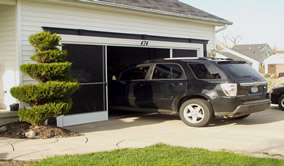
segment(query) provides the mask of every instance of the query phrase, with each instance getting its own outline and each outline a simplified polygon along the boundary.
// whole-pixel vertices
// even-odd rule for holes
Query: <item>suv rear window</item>
[[[221,75],[219,73],[216,68],[215,68],[211,65],[207,64],[195,63],[191,63],[193,64],[188,64],[197,78],[200,79],[221,79]]]
[[[226,63],[222,64],[218,64],[222,67],[227,71],[236,79],[240,79],[249,78],[255,81],[259,81],[264,79],[263,78],[260,73],[259,73],[250,66],[246,64],[240,63],[241,64],[235,63]]]

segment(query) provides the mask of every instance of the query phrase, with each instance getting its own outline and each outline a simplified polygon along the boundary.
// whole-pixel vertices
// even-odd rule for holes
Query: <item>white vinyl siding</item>
[[[185,38],[189,38],[209,40],[208,50],[215,48],[214,33],[214,25],[210,25],[186,21],[181,21],[154,16],[147,16],[123,13],[112,10],[105,11],[91,8],[69,6],[65,5],[40,2],[36,2],[28,0],[23,0],[22,7],[22,56],[22,63],[30,63],[29,57],[34,53],[34,49],[28,42],[28,36],[34,33],[42,31],[42,26],[62,28],[81,29],[100,31],[124,33],[137,34],[142,34],[160,36],[178,37]],[[32,81],[26,77],[24,77],[24,83],[30,83]]]
[[[17,67],[16,52],[16,7],[14,6],[4,5],[0,5],[0,109],[4,109],[7,105],[11,104],[11,95],[10,97],[9,91],[11,87],[16,85],[16,71]],[[8,92],[4,94],[4,90]],[[5,99],[4,101],[4,97],[5,95]]]

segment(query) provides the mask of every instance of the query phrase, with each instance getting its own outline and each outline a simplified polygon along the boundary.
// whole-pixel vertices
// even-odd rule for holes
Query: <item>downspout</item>
[[[228,25],[229,24],[225,24],[224,26],[218,29],[215,28],[214,30],[215,32],[214,33],[215,43],[217,42],[216,35],[218,33],[227,29]],[[215,50],[217,50],[216,46],[218,45],[216,44],[215,45]]]

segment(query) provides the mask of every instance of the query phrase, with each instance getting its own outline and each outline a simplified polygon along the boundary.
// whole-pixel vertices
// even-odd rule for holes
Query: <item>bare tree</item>
[[[275,45],[272,49],[272,51],[269,56],[276,54],[279,50],[278,49]]]
[[[243,38],[239,35],[235,36],[231,34],[226,34],[228,35],[223,36],[224,44],[225,47],[229,48],[233,47],[239,43],[242,39]],[[230,42],[232,45],[232,46],[229,44]]]

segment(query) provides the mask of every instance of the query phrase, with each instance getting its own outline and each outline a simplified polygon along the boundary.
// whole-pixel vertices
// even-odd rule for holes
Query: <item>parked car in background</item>
[[[279,86],[281,87],[276,87],[271,89],[270,92],[271,100],[272,104],[278,104],[280,109],[282,109],[284,112],[284,86]]]
[[[281,77],[284,77],[284,72],[280,72],[278,75],[279,79]]]
[[[240,119],[245,118],[252,113],[262,111],[270,107],[270,100],[267,94],[267,82],[260,74],[251,67],[242,61],[235,61],[231,59],[197,58],[176,58],[174,59],[162,59],[154,60],[131,66],[122,71],[118,76],[115,76],[116,79],[110,82],[109,87],[110,108],[115,109],[145,111],[154,111],[163,112],[167,111],[178,113],[183,122],[190,126],[199,127],[207,125],[215,117],[222,116],[228,118],[235,118]]]

